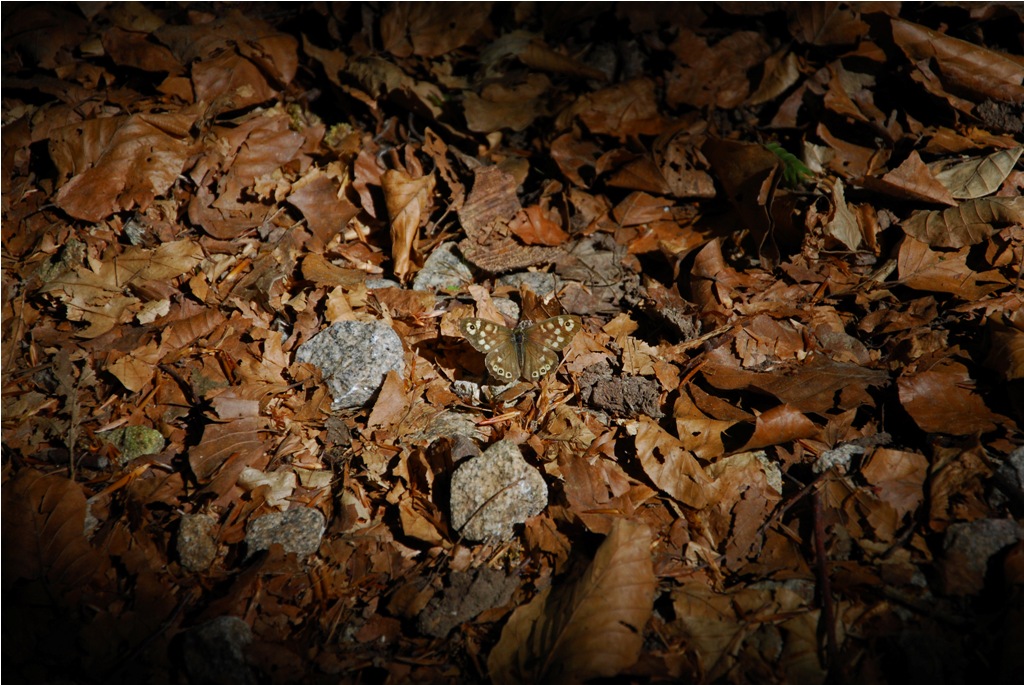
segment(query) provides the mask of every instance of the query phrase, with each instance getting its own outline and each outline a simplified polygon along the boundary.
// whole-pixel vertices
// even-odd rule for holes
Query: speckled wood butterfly
[[[513,329],[491,321],[477,318],[465,318],[460,321],[460,327],[463,335],[475,349],[486,354],[485,365],[492,376],[506,384],[521,376],[525,379],[535,381],[551,371],[559,363],[556,353],[564,349],[582,326],[580,317],[569,315],[561,315],[525,326],[521,324]]]

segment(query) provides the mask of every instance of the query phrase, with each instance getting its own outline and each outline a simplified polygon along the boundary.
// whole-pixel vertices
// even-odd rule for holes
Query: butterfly
[[[535,381],[551,371],[558,363],[556,352],[563,350],[582,326],[581,318],[571,315],[560,315],[526,326],[520,325],[513,329],[488,320],[477,318],[465,318],[460,321],[460,328],[463,335],[475,349],[486,354],[485,365],[492,376],[506,384],[521,376],[525,379]]]

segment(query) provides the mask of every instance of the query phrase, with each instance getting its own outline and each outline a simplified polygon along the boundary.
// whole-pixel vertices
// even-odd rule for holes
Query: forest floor
[[[1009,4],[667,3],[138,3],[4,4],[2,180],[3,669],[13,683],[577,683],[907,683],[1014,682],[1024,670],[1024,339],[1021,7]]]

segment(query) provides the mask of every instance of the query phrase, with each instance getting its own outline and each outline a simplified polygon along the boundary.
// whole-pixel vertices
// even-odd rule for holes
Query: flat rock
[[[522,457],[519,447],[510,441],[502,441],[493,445],[478,457],[468,459],[459,464],[452,476],[450,506],[453,526],[467,540],[507,540],[514,534],[514,526],[541,512],[547,506],[548,490],[542,475]]]
[[[246,532],[247,557],[258,551],[269,549],[272,544],[281,544],[285,552],[294,553],[301,557],[309,556],[318,550],[326,527],[325,517],[319,510],[308,508],[297,508],[265,515],[249,522]]]
[[[298,347],[296,361],[311,363],[320,370],[332,395],[332,409],[336,411],[340,409],[362,407],[372,399],[382,385],[385,375],[390,371],[404,372],[404,353],[401,341],[393,329],[383,322],[342,321],[334,324]]]

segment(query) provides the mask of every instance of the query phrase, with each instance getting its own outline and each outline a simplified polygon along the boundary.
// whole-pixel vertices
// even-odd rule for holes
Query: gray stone
[[[866,451],[865,447],[852,443],[846,443],[834,448],[822,452],[812,466],[812,470],[816,473],[822,473],[830,469],[838,467],[843,471],[849,471],[853,457],[861,455]]]
[[[246,656],[246,649],[253,639],[252,631],[248,624],[240,618],[232,616],[223,616],[211,620],[185,632],[182,644],[183,664],[188,675],[188,683],[207,685],[219,684],[248,685],[258,682]]]
[[[548,495],[546,483],[539,471],[526,462],[517,446],[509,441],[501,441],[488,448],[481,456],[463,461],[452,475],[450,507],[453,527],[466,539],[475,541],[486,540],[497,541],[510,539],[514,532],[513,526],[541,512],[546,507]]]
[[[517,303],[507,298],[493,298],[492,302],[494,306],[504,317],[513,322],[517,322],[521,314],[521,309]]]
[[[518,272],[505,275],[497,279],[498,284],[510,286],[517,289],[524,284],[539,297],[543,297],[561,287],[561,279],[553,273],[541,272]]]
[[[177,550],[180,561],[185,568],[193,572],[201,572],[207,570],[211,565],[216,557],[217,547],[214,533],[215,521],[208,516],[200,514],[185,514],[180,518],[177,540]]]
[[[281,544],[285,552],[294,553],[301,557],[309,556],[318,550],[326,527],[325,517],[319,510],[308,508],[297,508],[265,515],[249,522],[246,532],[247,557],[258,551],[269,549],[272,544]]]
[[[417,274],[413,282],[413,290],[433,292],[446,291],[459,288],[473,281],[473,274],[466,262],[456,253],[454,243],[444,243],[432,251],[421,270]]]
[[[310,363],[319,368],[333,397],[332,410],[363,406],[372,399],[382,384],[385,375],[392,370],[404,373],[404,354],[401,341],[393,329],[383,322],[342,321],[334,324],[298,347],[296,361]]]
[[[433,416],[425,428],[406,437],[402,441],[408,444],[429,444],[438,438],[460,436],[472,439],[479,439],[483,437],[483,432],[478,428],[474,419],[463,413],[447,411],[442,411]]]

